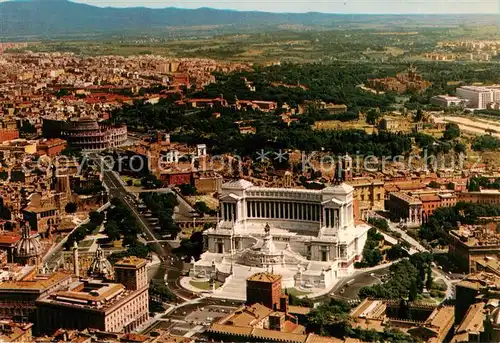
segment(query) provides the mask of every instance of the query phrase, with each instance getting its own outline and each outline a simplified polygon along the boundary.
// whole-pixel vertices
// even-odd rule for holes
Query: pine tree
[[[411,286],[410,284],[409,295],[409,301],[415,301],[417,298],[418,292],[417,285],[415,281],[412,281]]]
[[[428,267],[427,272],[426,287],[427,290],[429,290],[431,289],[433,284],[432,271],[431,267]]]

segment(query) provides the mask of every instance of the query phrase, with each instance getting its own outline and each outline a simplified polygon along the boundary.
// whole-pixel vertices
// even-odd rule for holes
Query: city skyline
[[[144,7],[157,8],[174,7],[192,9],[203,7],[218,9],[245,11],[258,11],[282,13],[299,13],[312,12],[358,14],[439,14],[499,13],[499,2],[494,0],[463,0],[459,1],[445,0],[434,1],[430,0],[411,1],[399,0],[372,1],[366,0],[337,0],[329,1],[321,0],[313,3],[303,0],[290,1],[286,0],[278,0],[270,2],[244,0],[240,1],[214,0],[205,1],[197,0],[147,0],[139,2],[128,0],[72,0],[76,2],[102,7]]]

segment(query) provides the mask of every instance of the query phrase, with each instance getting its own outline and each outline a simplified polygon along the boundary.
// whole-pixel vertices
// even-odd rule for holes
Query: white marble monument
[[[205,251],[199,261],[195,262],[190,273],[191,278],[218,280],[224,284],[214,292],[232,298],[244,298],[246,278],[258,272],[267,271],[282,275],[282,287],[326,291],[332,288],[339,278],[347,276],[353,272],[355,262],[360,260],[369,227],[367,224],[355,225],[353,215],[353,188],[345,183],[338,183],[320,190],[312,190],[257,187],[245,180],[233,180],[223,185],[220,198],[221,218],[217,226],[204,232]]]

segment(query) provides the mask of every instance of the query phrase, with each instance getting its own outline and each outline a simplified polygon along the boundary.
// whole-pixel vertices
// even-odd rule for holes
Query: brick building
[[[37,146],[37,151],[38,155],[46,155],[50,157],[54,157],[60,155],[61,152],[66,148],[67,144],[65,140],[57,138],[53,138],[55,139],[47,139],[40,142]]]
[[[192,172],[190,171],[185,172],[179,171],[177,172],[168,172],[160,174],[159,180],[160,179],[166,185],[174,185],[191,184],[192,178]]]
[[[16,129],[0,129],[0,142],[3,142],[18,139],[19,137],[19,131]]]
[[[258,273],[252,276],[247,279],[247,286],[246,290],[247,294],[246,301],[247,305],[251,305],[256,303],[260,303],[271,309],[276,309],[280,308],[280,299],[282,295],[281,276],[279,275],[261,272],[263,273]]]

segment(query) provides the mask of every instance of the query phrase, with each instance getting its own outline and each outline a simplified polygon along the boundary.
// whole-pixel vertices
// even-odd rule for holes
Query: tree
[[[349,314],[350,306],[344,302],[333,299],[331,299],[329,303],[325,303],[312,310],[307,316],[308,326],[308,330],[325,335],[340,337],[346,336],[351,330]]]
[[[454,147],[454,151],[458,154],[465,154],[467,149],[465,144],[458,142],[457,142]]]
[[[120,230],[116,222],[114,221],[107,221],[104,228],[104,232],[108,237],[111,241],[115,241],[120,239],[121,235],[120,234]]]
[[[155,189],[159,188],[163,186],[163,182],[159,181],[156,176],[152,174],[149,174],[141,179],[141,186],[146,189]]]
[[[448,190],[454,190],[455,188],[455,183],[451,182],[449,182],[446,187]]]
[[[426,289],[429,290],[431,289],[433,285],[432,268],[429,266],[427,270],[426,284],[425,285]]]
[[[423,117],[423,112],[421,108],[418,108],[416,112],[415,119],[416,122],[418,122],[422,121]]]
[[[408,255],[407,251],[403,249],[403,247],[399,244],[395,244],[397,245],[393,245],[390,249],[387,250],[387,258],[392,261],[395,260],[408,256]]]
[[[368,124],[375,125],[378,120],[381,116],[381,114],[379,110],[375,109],[371,109],[367,112],[366,117],[366,121]]]
[[[379,229],[383,231],[389,231],[390,229],[387,220],[383,218],[377,218],[373,217],[368,219],[368,223]]]
[[[460,129],[458,125],[454,123],[447,123],[445,129],[443,136],[443,140],[447,141],[455,139],[460,137]]]
[[[60,98],[61,97],[69,95],[69,91],[67,89],[63,88],[62,88],[56,93],[56,97]]]
[[[211,210],[204,201],[197,201],[194,206],[194,209],[203,214],[207,214],[207,213],[211,212]]]
[[[500,147],[500,139],[497,138],[491,135],[484,135],[476,138],[474,140],[471,146],[473,150],[478,151],[495,151],[499,149]]]
[[[428,187],[436,189],[438,189],[442,186],[439,183],[433,180],[434,181],[431,181],[428,185]]]
[[[70,202],[66,204],[65,208],[65,212],[69,214],[72,214],[76,212],[78,208],[76,203],[72,202]]]
[[[417,299],[418,293],[417,284],[415,280],[411,282],[408,297],[409,295],[409,301],[414,301]]]
[[[95,226],[100,226],[103,222],[105,218],[105,214],[101,212],[93,211],[92,210],[89,214],[89,219],[91,224]]]
[[[158,302],[161,302],[172,301],[176,299],[176,297],[165,284],[165,283],[158,280],[152,280],[152,281],[149,286],[149,293],[151,300]]]
[[[179,186],[180,191],[182,195],[187,196],[191,196],[196,195],[197,191],[196,187],[195,187],[190,184],[188,184],[186,183]]]
[[[194,231],[189,239],[183,239],[181,242],[179,247],[174,250],[174,254],[175,253],[182,256],[187,256],[188,260],[192,257],[198,260],[203,251],[203,233],[199,231]]]

